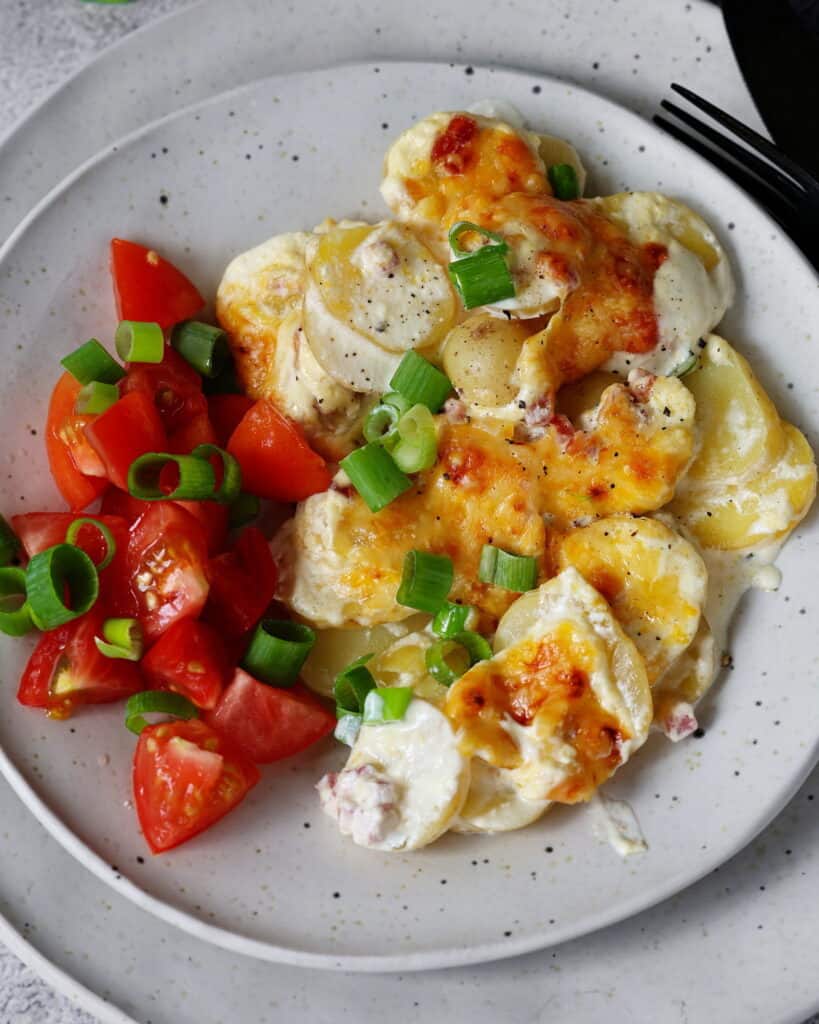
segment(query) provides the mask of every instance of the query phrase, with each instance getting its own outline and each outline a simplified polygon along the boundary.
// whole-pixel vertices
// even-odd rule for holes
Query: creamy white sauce
[[[606,796],[601,792],[597,792],[591,799],[589,805],[592,815],[592,829],[595,836],[603,841],[608,842],[619,855],[624,858],[643,853],[647,850],[648,846],[635,813],[627,802],[613,799]]]

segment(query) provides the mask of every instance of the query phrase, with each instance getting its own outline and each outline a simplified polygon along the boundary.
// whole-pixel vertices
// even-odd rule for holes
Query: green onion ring
[[[134,460],[128,471],[128,489],[131,496],[145,501],[160,500],[213,500],[215,491],[215,473],[209,461],[192,455],[178,455],[170,453],[147,453]],[[177,486],[168,492],[159,485],[162,472],[169,464],[176,464],[180,476]]]
[[[92,338],[62,359],[61,364],[82,386],[97,382],[114,385],[125,376],[125,371],[110,355],[97,339]]]
[[[199,711],[191,702],[181,695],[170,692],[150,690],[131,695],[126,704],[125,726],[132,732],[139,735],[149,724],[143,716],[147,713],[159,713],[186,720],[199,717]]]
[[[286,620],[263,619],[256,627],[242,661],[242,667],[255,678],[269,685],[287,689],[295,683],[301,668],[315,643],[316,636],[314,631],[305,625]]]
[[[213,444],[203,444],[196,447],[191,453],[193,457],[208,461],[211,456],[217,456],[221,459],[222,467],[222,477],[221,484],[211,497],[211,500],[224,504],[232,504],[240,494],[242,481],[241,469],[238,460],[223,448]]]
[[[140,661],[144,648],[142,628],[136,618],[110,618],[105,621],[102,628],[103,638],[94,637],[95,644],[100,653],[109,658],[133,661]]]
[[[108,567],[113,559],[117,549],[117,544],[110,529],[105,524],[98,520],[90,517],[83,517],[70,524],[65,537],[65,543],[75,545],[80,531],[84,525],[94,526],[103,538],[106,545],[106,552],[101,562],[95,566],[98,572]]]
[[[412,549],[405,555],[401,582],[395,598],[398,604],[436,615],[446,598],[453,583],[454,573],[452,561],[448,557]]]
[[[161,363],[164,356],[164,336],[161,328],[157,323],[122,320],[115,331],[115,346],[118,354],[124,362]]]
[[[22,568],[8,566],[0,569],[0,632],[13,636],[22,636],[29,632],[34,626],[27,598],[27,581],[26,573]],[[6,611],[6,604],[15,597],[23,598],[19,607]]]
[[[33,556],[29,563],[26,576],[28,602],[34,624],[41,630],[51,630],[84,614],[95,604],[99,591],[99,578],[94,563],[86,553],[72,544],[62,543],[49,548]],[[64,600],[66,586],[69,591],[73,607],[69,607]]]

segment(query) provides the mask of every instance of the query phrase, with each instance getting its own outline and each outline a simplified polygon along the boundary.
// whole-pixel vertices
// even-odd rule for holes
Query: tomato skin
[[[214,708],[227,682],[229,669],[227,654],[217,632],[205,624],[189,617],[176,622],[168,628],[143,658],[140,667],[152,688],[175,691],[188,698],[198,707],[207,710]]]
[[[259,529],[251,526],[243,530],[230,551],[210,559],[206,568],[210,589],[206,618],[228,636],[237,637],[252,629],[262,616],[273,598],[277,581],[277,573],[267,540]]]
[[[216,555],[224,549],[228,534],[229,520],[229,510],[227,506],[211,501],[176,501],[175,504],[182,508],[195,518],[200,525],[204,533],[208,555]]]
[[[140,825],[151,851],[156,854],[172,849],[208,828],[239,804],[260,778],[259,769],[203,721],[195,720],[166,722],[146,727],[140,735],[133,761],[133,784],[134,800]]]
[[[139,517],[150,509],[154,503],[132,497],[129,493],[112,487],[104,496],[102,500],[100,510],[103,517],[108,515],[123,518],[131,526]]]
[[[102,636],[102,627],[108,613],[98,603],[86,615],[42,635],[24,670],[18,689],[18,701],[25,706],[45,708],[50,717],[66,718],[80,705],[118,701],[142,690],[144,686],[139,668],[134,662],[104,657],[94,643],[94,636]],[[59,685],[59,692],[55,692],[55,683]]]
[[[177,620],[198,616],[205,604],[208,593],[208,583],[205,573],[207,549],[204,533],[195,518],[175,503],[162,501],[149,503],[151,507],[132,525],[127,557],[130,586],[138,604],[138,614],[147,642],[154,641]]]
[[[137,243],[116,238],[111,241],[111,265],[118,319],[155,322],[164,328],[194,316],[205,304],[201,294],[184,274],[154,251]]]
[[[75,414],[74,407],[81,386],[71,374],[65,372],[59,378],[50,398],[45,431],[45,442],[50,471],[60,493],[71,509],[77,511],[84,509],[108,488],[108,482],[104,474],[104,465],[85,437],[84,428],[94,417]]]
[[[198,446],[204,444],[217,444],[217,435],[206,413],[200,413],[195,416],[179,429],[168,435],[168,451],[177,454],[189,454]]]
[[[237,669],[232,680],[222,695],[215,709],[206,715],[205,719],[212,727],[257,764],[266,764],[297,754],[332,732],[337,718],[305,687],[299,683],[288,689],[276,688],[262,683],[241,669]]]
[[[141,392],[133,392],[122,397],[85,427],[86,436],[102,460],[109,480],[122,490],[127,491],[128,470],[135,459],[148,452],[161,452],[166,450],[167,439],[159,414],[150,397]]]
[[[208,410],[207,400],[202,392],[201,379],[197,371],[171,347],[166,344],[162,361],[156,364],[129,364],[127,374],[120,384],[121,395],[126,395],[138,391],[148,395],[158,411],[166,432],[170,436],[188,426],[190,422],[200,416],[207,416]]]
[[[112,533],[116,546],[115,554],[110,564],[99,573],[100,585],[100,600],[113,617],[132,617],[136,615],[137,605],[128,583],[127,554],[129,539],[129,521],[118,515],[106,515],[80,516],[69,513],[29,513],[12,517],[12,524],[29,558],[53,545],[64,542],[69,525],[79,518],[89,518],[101,521]],[[74,542],[85,551],[97,565],[101,562],[106,552],[106,546],[99,532],[90,526],[82,526]]]
[[[269,402],[260,400],[245,414],[229,439],[227,450],[237,458],[242,470],[243,490],[261,497],[288,502],[296,502],[327,489],[331,481],[331,476],[324,459],[309,447],[299,427],[284,416]]]
[[[209,416],[217,437],[217,442],[220,446],[225,447],[236,428],[244,416],[254,405],[254,400],[244,395],[234,394],[216,394],[207,397]]]

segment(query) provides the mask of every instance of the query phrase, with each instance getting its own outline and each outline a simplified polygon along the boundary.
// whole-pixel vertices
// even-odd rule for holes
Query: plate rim
[[[263,960],[315,969],[369,973],[410,972],[466,966],[511,958],[551,947],[590,934],[631,917],[676,895],[731,859],[748,844],[781,812],[819,761],[819,732],[812,746],[760,816],[718,855],[708,858],[695,873],[669,879],[668,884],[618,904],[616,909],[597,914],[593,927],[564,925],[549,932],[535,931],[520,937],[465,947],[447,947],[397,955],[318,953],[251,937],[207,922],[148,892],[118,872],[75,833],[36,791],[0,745],[0,770],[23,803],[58,842],[85,868],[140,908],[200,939],[227,950]],[[242,95],[269,83],[318,75],[326,72],[386,67],[415,69],[429,67],[461,69],[471,67],[486,73],[499,72],[544,83],[553,88],[571,91],[597,104],[603,113],[610,109],[660,137],[687,160],[717,176],[748,203],[776,235],[777,246],[783,245],[819,284],[819,273],[771,216],[717,167],[670,136],[634,110],[573,81],[503,63],[485,64],[467,61],[379,59],[346,60],[259,78],[185,106],[137,128],[97,151],[46,193],[19,222],[0,248],[1,264],[32,224],[86,173],[155,130],[191,114]],[[184,13],[187,9],[165,15],[160,21]],[[22,126],[39,107],[12,129]],[[10,140],[10,134],[0,141],[0,147]],[[149,30],[151,22],[135,31]],[[65,85],[44,99],[44,104]],[[107,49],[123,44],[123,38]]]

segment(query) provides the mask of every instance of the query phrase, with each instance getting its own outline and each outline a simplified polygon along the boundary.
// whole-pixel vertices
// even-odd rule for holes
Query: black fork
[[[672,136],[686,144],[718,167],[768,210],[819,269],[819,181],[766,138],[696,93],[674,82],[670,88],[733,134],[744,145],[667,100],[661,102],[661,107],[699,135],[691,135],[677,124],[659,115],[654,116],[654,121]]]

